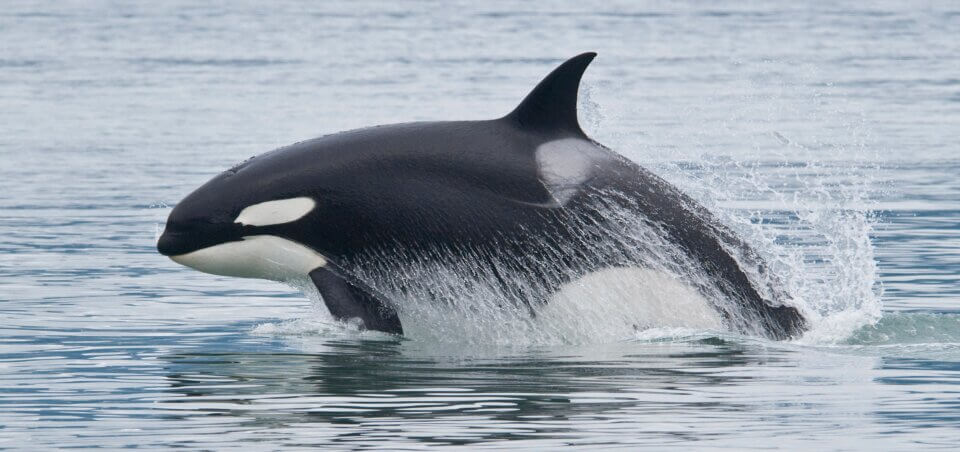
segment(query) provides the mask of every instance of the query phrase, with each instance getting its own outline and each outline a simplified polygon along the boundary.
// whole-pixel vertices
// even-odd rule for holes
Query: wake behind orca
[[[503,304],[523,307],[517,313],[533,316],[559,292],[602,273],[628,279],[631,273],[611,270],[636,269],[682,283],[702,294],[731,330],[778,339],[796,337],[806,329],[806,320],[768,272],[761,257],[698,203],[655,174],[588,138],[577,121],[577,96],[581,76],[596,54],[584,53],[565,62],[544,78],[510,114],[495,120],[402,123],[343,132],[295,144],[260,155],[218,175],[183,199],[172,211],[156,247],[176,262],[213,274],[290,281],[309,276],[334,318],[358,322],[363,328],[401,334],[407,296],[432,297],[433,291],[416,289],[423,276],[409,269],[446,270],[451,277],[491,288]]]

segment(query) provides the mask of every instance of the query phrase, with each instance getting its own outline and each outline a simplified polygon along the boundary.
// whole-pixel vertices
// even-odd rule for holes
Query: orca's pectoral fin
[[[402,334],[403,330],[397,313],[393,308],[370,290],[357,284],[352,283],[335,272],[322,267],[312,270],[309,274],[330,312],[336,319],[345,321],[356,318],[360,320],[364,329],[375,330],[395,334]]]

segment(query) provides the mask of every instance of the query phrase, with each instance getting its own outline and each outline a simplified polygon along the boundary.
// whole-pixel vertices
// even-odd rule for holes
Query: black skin
[[[584,54],[567,61],[544,79],[514,112],[497,120],[407,123],[349,131],[305,141],[255,157],[219,175],[186,197],[172,212],[157,247],[163,255],[176,255],[258,234],[275,235],[306,245],[326,257],[331,264],[310,273],[333,316],[344,319],[359,318],[365,328],[402,334],[402,326],[388,299],[355,277],[349,265],[378,250],[401,248],[413,256],[420,250],[441,248],[467,250],[471,256],[505,255],[525,263],[539,262],[537,252],[570,263],[592,260],[570,245],[543,250],[544,238],[559,244],[574,243],[583,232],[574,225],[589,221],[605,221],[589,204],[590,195],[615,191],[629,200],[629,205],[660,226],[692,260],[702,262],[705,272],[724,282],[722,290],[741,304],[773,339],[799,336],[807,325],[798,309],[763,298],[723,244],[736,246],[755,265],[764,265],[755,253],[697,203],[651,172],[604,148],[589,177],[572,198],[560,205],[539,178],[535,150],[543,143],[565,138],[590,139],[581,131],[576,118],[576,98],[580,77],[595,54]],[[232,223],[243,208],[264,201],[308,196],[317,201],[317,208],[296,222],[260,227]],[[611,261],[579,266],[585,271],[630,263]]]

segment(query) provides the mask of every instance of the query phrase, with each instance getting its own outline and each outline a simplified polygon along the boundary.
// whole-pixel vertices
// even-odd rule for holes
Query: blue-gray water
[[[442,3],[229,2],[224,4],[12,1],[3,2],[0,17],[0,449],[103,448],[273,449],[306,447],[391,448],[453,445],[541,449],[569,445],[604,447],[891,449],[922,446],[952,449],[960,439],[960,115],[960,6],[953,2],[639,3],[630,2]],[[601,54],[587,73],[581,118],[592,136],[668,178],[707,204],[773,261],[814,318],[814,330],[800,340],[781,343],[711,331],[655,330],[611,337],[601,326],[531,337],[446,335],[397,338],[356,332],[331,322],[309,298],[275,283],[210,276],[181,267],[155,253],[154,240],[171,205],[206,179],[246,157],[306,138],[360,126],[416,120],[489,118],[506,113],[555,63],[587,49]]]

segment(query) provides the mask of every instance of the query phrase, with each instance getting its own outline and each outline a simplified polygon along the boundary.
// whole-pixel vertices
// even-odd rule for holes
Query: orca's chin
[[[327,265],[327,258],[302,244],[283,238],[269,235],[244,236],[241,240],[227,242],[203,248],[183,254],[168,255],[174,262],[207,273],[225,276],[265,279],[279,281],[288,281],[305,277],[312,271]]]

